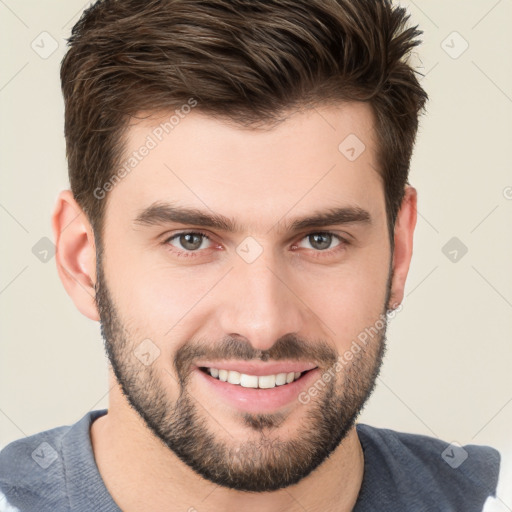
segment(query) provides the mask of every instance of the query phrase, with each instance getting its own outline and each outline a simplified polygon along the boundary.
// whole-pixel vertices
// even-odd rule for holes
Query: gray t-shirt
[[[487,497],[495,495],[500,467],[500,453],[492,447],[469,445],[459,447],[428,436],[404,433],[357,424],[357,430],[364,453],[364,477],[354,512],[481,512]],[[0,509],[25,512],[94,512],[120,512],[105,486],[95,462],[90,437],[90,424],[100,416],[106,414],[107,410],[91,411],[72,426],[62,426],[12,442],[0,452]]]

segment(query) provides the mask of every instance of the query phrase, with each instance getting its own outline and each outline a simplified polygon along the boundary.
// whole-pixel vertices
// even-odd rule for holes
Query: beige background
[[[390,324],[388,355],[376,390],[361,418],[360,422],[439,437],[449,442],[489,444],[504,450],[512,450],[512,156],[512,61],[511,0],[468,1],[402,1],[424,32],[424,43],[413,59],[426,75],[422,82],[430,96],[427,115],[423,118],[411,169],[411,182],[419,191],[419,214],[413,261],[402,311]],[[84,7],[82,0],[21,1],[1,0],[0,5],[2,62],[0,84],[1,129],[0,144],[1,169],[0,210],[2,261],[0,268],[1,347],[0,370],[0,446],[18,437],[79,420],[88,410],[107,407],[106,361],[98,326],[81,315],[67,296],[57,276],[54,257],[43,263],[31,251],[42,237],[51,237],[50,215],[58,191],[67,185],[59,63],[65,51],[65,40]],[[453,263],[441,250],[455,236],[469,251]],[[51,55],[52,43],[59,46]]]

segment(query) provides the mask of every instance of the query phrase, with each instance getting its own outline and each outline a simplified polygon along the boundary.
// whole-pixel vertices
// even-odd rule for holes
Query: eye
[[[316,233],[312,233],[304,237],[299,243],[296,247],[301,247],[309,249],[311,248],[317,251],[323,251],[334,248],[340,245],[345,241],[339,236],[333,233],[327,232],[320,232]],[[302,245],[305,241],[307,245]]]
[[[181,251],[190,252],[195,252],[201,249],[209,248],[210,238],[206,235],[202,233],[198,232],[183,232],[174,235],[167,239],[165,243],[169,244]]]

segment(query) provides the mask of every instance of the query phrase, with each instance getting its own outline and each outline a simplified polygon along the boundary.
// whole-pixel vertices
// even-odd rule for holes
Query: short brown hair
[[[99,0],[84,12],[68,39],[69,49],[61,64],[61,77],[65,106],[65,131],[70,183],[73,194],[91,222],[96,234],[101,236],[106,201],[97,198],[94,192],[111,178],[122,157],[124,132],[131,118],[141,112],[166,112],[195,99],[199,110],[209,115],[230,119],[243,126],[277,120],[289,110],[342,101],[369,102],[374,113],[379,171],[383,179],[388,221],[391,232],[402,201],[420,114],[428,97],[407,60],[410,50],[421,42],[416,38],[423,33],[416,27],[408,27],[409,16],[404,8],[392,5],[389,0],[128,0]]]

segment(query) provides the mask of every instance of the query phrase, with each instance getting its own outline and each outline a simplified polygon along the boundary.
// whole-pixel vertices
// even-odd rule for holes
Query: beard
[[[307,476],[328,458],[350,431],[373,390],[381,368],[386,342],[386,312],[390,294],[391,272],[388,281],[386,298],[379,321],[383,326],[371,341],[354,354],[350,363],[345,363],[341,371],[331,372],[340,354],[323,340],[312,342],[290,334],[281,338],[268,350],[257,350],[244,338],[226,337],[219,344],[208,340],[184,342],[174,354],[174,368],[177,378],[156,363],[145,367],[134,355],[134,350],[140,342],[129,331],[121,320],[107,285],[101,263],[101,249],[98,250],[96,300],[106,352],[116,378],[127,401],[143,420],[151,432],[188,466],[205,479],[218,485],[239,491],[260,492],[274,491],[295,484]],[[321,375],[329,370],[333,376],[307,404],[297,404],[294,409],[304,408],[303,420],[294,435],[285,440],[279,436],[279,427],[286,422],[287,415],[279,411],[269,414],[240,413],[240,421],[252,434],[252,438],[236,439],[221,425],[230,437],[229,443],[220,438],[213,428],[219,425],[189,391],[189,382],[194,362],[201,358],[211,359],[316,361]],[[174,401],[169,398],[167,381],[172,377],[179,390],[178,398]]]

